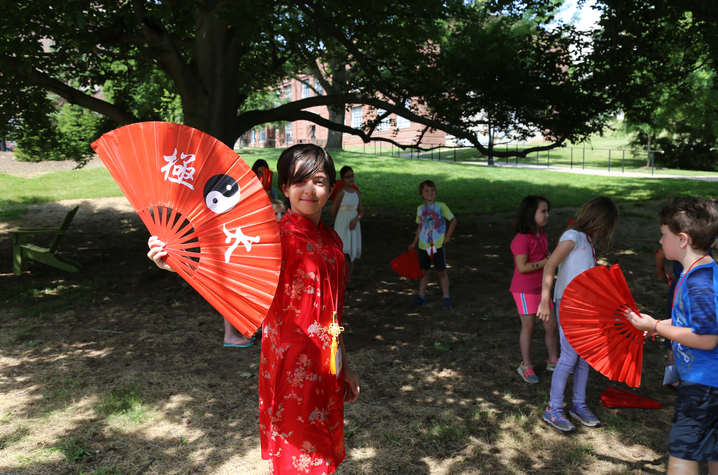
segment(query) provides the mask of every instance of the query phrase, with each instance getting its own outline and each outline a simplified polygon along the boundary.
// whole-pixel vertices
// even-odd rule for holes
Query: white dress
[[[353,261],[361,256],[361,250],[362,246],[361,237],[361,226],[359,221],[353,230],[349,230],[349,224],[358,214],[357,208],[359,203],[359,197],[357,192],[351,193],[345,191],[340,207],[335,220],[334,228],[341,238],[343,242],[343,253],[350,256],[350,260]]]

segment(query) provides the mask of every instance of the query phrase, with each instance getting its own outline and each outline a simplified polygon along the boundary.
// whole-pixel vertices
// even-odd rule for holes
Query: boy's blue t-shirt
[[[432,244],[437,249],[442,247],[446,230],[446,223],[455,217],[448,207],[442,202],[435,202],[430,205],[420,205],[417,209],[417,216],[416,221],[420,226],[418,247],[422,250],[426,250],[430,248]]]
[[[691,328],[694,333],[704,335],[718,335],[718,266],[715,261],[713,263],[697,266],[686,276],[677,291],[674,301],[672,316],[673,325],[685,328]],[[677,366],[682,380],[688,381],[718,388],[718,347],[711,350],[702,350],[686,346],[673,341],[673,349]]]

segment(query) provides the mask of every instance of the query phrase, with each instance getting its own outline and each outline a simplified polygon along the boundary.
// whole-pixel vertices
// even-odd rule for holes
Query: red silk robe
[[[276,475],[295,474],[332,475],[345,456],[343,424],[344,412],[344,383],[342,374],[334,375],[330,373],[331,337],[328,330],[336,304],[337,323],[341,323],[346,277],[346,270],[342,242],[336,232],[320,223],[318,227],[310,220],[290,211],[279,224],[282,247],[282,268],[275,298],[263,325],[259,386],[259,412],[262,458],[270,460],[270,472]]]

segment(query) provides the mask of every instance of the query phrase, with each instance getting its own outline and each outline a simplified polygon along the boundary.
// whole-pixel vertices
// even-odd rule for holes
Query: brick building
[[[283,127],[268,126],[254,129],[241,137],[236,146],[267,148],[285,147],[298,143],[314,143],[324,147],[329,130],[312,122],[301,120],[288,123]],[[386,137],[402,144],[413,144],[425,126],[391,113],[375,130],[373,137]],[[279,87],[278,93],[282,100],[292,101],[324,93],[318,80],[308,75],[303,75],[298,79],[290,79]],[[356,105],[350,107],[345,114],[345,125],[358,128],[369,119],[373,119],[378,112],[379,116],[383,111],[374,111],[370,106]],[[446,141],[446,134],[440,130],[425,133],[421,143],[425,146],[435,146],[444,145]],[[364,142],[357,136],[344,133],[343,138],[343,146],[349,148],[363,146]],[[316,106],[308,110],[328,119],[329,113],[327,106]]]

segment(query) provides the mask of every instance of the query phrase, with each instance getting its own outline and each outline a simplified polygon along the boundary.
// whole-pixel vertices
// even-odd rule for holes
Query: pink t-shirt
[[[537,262],[547,257],[548,253],[548,239],[543,229],[540,229],[538,237],[534,234],[524,234],[520,233],[516,235],[511,244],[511,250],[514,256],[515,270],[511,284],[510,291],[514,293],[537,294],[541,294],[543,273],[543,269],[537,269],[536,271],[528,273],[521,273],[516,266],[515,256],[520,255],[527,255],[527,263]]]

